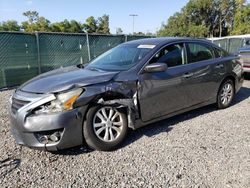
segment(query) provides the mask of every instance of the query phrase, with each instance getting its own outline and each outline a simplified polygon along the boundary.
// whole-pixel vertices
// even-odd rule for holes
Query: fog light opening
[[[59,142],[62,136],[63,130],[64,129],[57,129],[59,130],[46,131],[35,133],[35,137],[37,138],[40,143],[45,144],[51,144]]]
[[[47,136],[45,135],[41,136],[39,138],[40,143],[47,144],[49,140]]]
[[[54,142],[58,142],[60,139],[60,133],[59,132],[55,132],[55,133],[49,136],[49,139]]]

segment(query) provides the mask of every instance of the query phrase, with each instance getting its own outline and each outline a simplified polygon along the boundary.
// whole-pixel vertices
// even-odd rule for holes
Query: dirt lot
[[[0,92],[0,187],[85,187],[238,187],[250,187],[250,81],[245,81],[244,86],[236,98],[233,105],[229,108],[224,110],[217,110],[213,105],[189,112],[149,126],[135,131],[130,131],[126,141],[122,148],[112,152],[106,152],[90,151],[83,147],[76,148],[54,154],[48,152],[38,151],[16,145],[9,131],[8,108],[8,100],[12,91]]]

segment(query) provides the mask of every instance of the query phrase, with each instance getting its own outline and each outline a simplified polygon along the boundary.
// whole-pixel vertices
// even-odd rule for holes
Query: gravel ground
[[[235,100],[234,104],[230,108],[223,110],[217,110],[213,105],[196,110],[156,123],[135,131],[130,131],[126,141],[122,148],[112,152],[107,152],[89,151],[84,147],[71,149],[55,154],[47,152],[34,150],[16,145],[9,131],[8,108],[8,99],[13,91],[0,92],[0,187],[238,187],[250,187],[250,85],[250,81],[245,81],[244,85]]]

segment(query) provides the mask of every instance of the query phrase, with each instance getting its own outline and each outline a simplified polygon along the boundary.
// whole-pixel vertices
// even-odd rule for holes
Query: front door
[[[187,100],[188,102],[187,96],[185,90],[186,87],[183,82],[185,74],[187,71],[186,58],[184,44],[182,43],[175,44],[169,45],[160,50],[151,60],[148,64],[157,63],[165,63],[168,65],[168,69],[164,72],[142,73],[139,77],[139,90],[138,94],[142,118],[144,122],[151,120],[179,110],[188,106]]]

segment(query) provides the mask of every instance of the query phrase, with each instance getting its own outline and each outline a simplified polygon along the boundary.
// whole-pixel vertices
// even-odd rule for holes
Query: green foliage
[[[189,0],[189,2],[180,10],[182,11],[176,13],[168,19],[167,23],[162,25],[161,29],[157,33],[158,36],[176,36],[199,37],[219,37],[234,34],[234,35],[250,33],[250,4],[248,4],[246,0]],[[15,21],[11,20],[0,23],[0,31],[19,31],[22,29],[26,32],[34,32],[38,31],[45,32],[60,32],[79,33],[84,32],[93,33],[110,34],[109,21],[109,15],[104,14],[103,16],[96,19],[92,16],[86,19],[85,23],[81,23],[75,20],[70,21],[66,19],[61,22],[52,23],[44,17],[40,16],[38,12],[34,11],[27,11],[22,14],[26,17],[28,21],[22,22],[21,26]],[[117,34],[121,34],[122,30],[121,28],[117,29]],[[145,35],[144,33],[140,32],[136,35]]]
[[[178,36],[201,37],[218,37],[225,36],[231,34],[239,34],[247,32],[250,19],[248,15],[247,7],[245,7],[246,1],[244,0],[190,0],[187,5],[183,7],[181,11],[176,13],[168,19],[167,23],[162,25],[161,29],[158,31],[158,35],[163,36]],[[239,20],[244,16],[244,19]]]
[[[33,32],[37,31],[38,27],[37,28],[36,22],[38,21],[39,17],[39,13],[35,11],[27,11],[23,13],[23,15],[28,18],[28,21],[22,22],[22,27],[25,31],[26,32]]]
[[[97,22],[93,16],[90,17],[89,16],[86,20],[86,23],[84,24],[83,25],[84,30],[89,33],[95,33],[97,30]]]
[[[69,32],[74,33],[81,33],[83,28],[81,23],[80,23],[75,20],[71,20],[70,23],[70,25]]]
[[[35,24],[34,25],[34,29],[37,31],[47,32],[50,31],[50,21],[46,19],[43,17],[38,17],[38,18]]]
[[[96,19],[92,16],[86,19],[86,23],[84,25],[83,23],[83,28],[86,32],[91,33],[109,34],[110,34],[109,23],[109,16],[105,14],[104,16],[103,14],[103,16]]]
[[[83,26],[78,22],[74,20],[69,21],[66,19],[62,22],[58,22],[51,24],[51,27],[50,28],[52,32],[60,32],[77,33],[81,33],[83,29]]]
[[[84,32],[93,33],[110,34],[109,23],[109,16],[105,14],[105,15],[96,19],[92,16],[86,19],[86,22],[83,24],[75,20],[70,21],[66,19],[64,21],[60,22],[52,23],[44,17],[40,16],[38,12],[34,11],[27,11],[22,14],[26,17],[27,17],[27,21],[22,22],[20,27],[16,21],[11,20],[4,22],[0,23],[0,31],[19,31],[22,29],[26,32],[32,33],[37,31],[44,32],[61,32],[76,33],[80,33]]]
[[[250,32],[250,5],[248,5],[245,7],[237,10],[237,11],[234,18],[235,22],[234,25],[234,29],[232,30],[232,34],[239,34],[237,35],[244,34],[249,34]]]
[[[101,17],[99,17],[97,23],[98,23],[97,32],[98,33],[106,34],[110,34],[109,23],[109,16],[105,14]]]
[[[38,20],[39,16],[39,13],[36,11],[27,11],[22,14],[27,17],[30,24],[31,24]]]
[[[0,23],[0,31],[20,31],[20,27],[17,22],[18,21],[10,20],[5,22]]]

